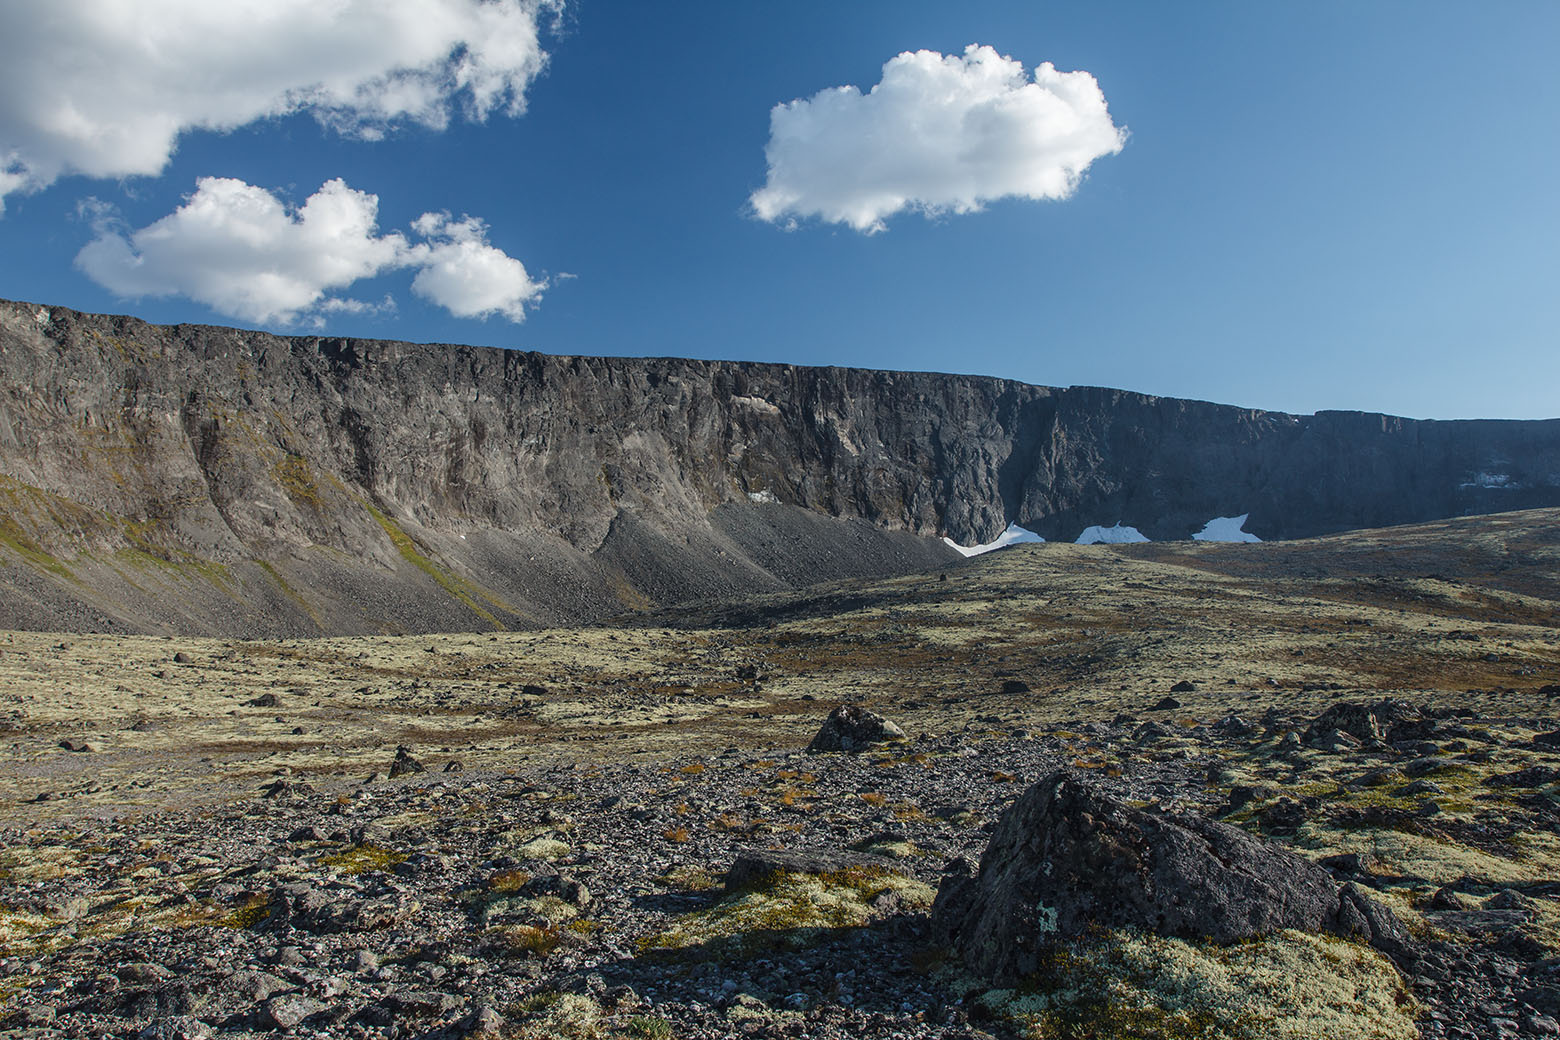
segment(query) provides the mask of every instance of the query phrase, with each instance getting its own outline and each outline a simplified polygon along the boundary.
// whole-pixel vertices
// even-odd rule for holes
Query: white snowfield
[[[1253,543],[1262,541],[1259,537],[1242,529],[1249,515],[1243,514],[1235,517],[1218,517],[1209,521],[1201,531],[1192,535],[1193,540],[1215,542],[1234,542]]]
[[[1011,523],[994,541],[969,547],[963,546],[946,537],[942,538],[944,542],[966,557],[972,557],[1014,544],[1044,542],[1043,537]]]
[[[1091,526],[1084,530],[1075,543],[1080,545],[1105,544],[1125,544],[1151,541],[1133,526],[1123,526],[1120,522],[1109,528],[1098,525]]]
[[[1207,522],[1202,530],[1192,535],[1193,540],[1212,542],[1251,543],[1262,541],[1259,537],[1242,529],[1250,514],[1243,514],[1232,517],[1216,517]],[[963,546],[946,537],[942,541],[966,557],[976,556],[1015,544],[1045,542],[1044,537],[1011,523],[1004,532],[991,542],[972,546]],[[1145,543],[1151,541],[1136,528],[1118,523],[1110,527],[1096,525],[1088,527],[1075,541],[1080,545]]]

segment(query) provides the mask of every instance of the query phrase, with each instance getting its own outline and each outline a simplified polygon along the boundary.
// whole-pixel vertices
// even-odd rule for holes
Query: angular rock
[[[523,886],[521,890],[526,896],[551,896],[575,907],[584,908],[592,902],[592,896],[587,887],[577,879],[561,874],[552,874],[534,878]]]
[[[402,922],[419,908],[416,904],[398,896],[364,899],[352,894],[332,893],[323,888],[306,883],[289,883],[277,887],[272,896],[267,926],[273,930],[297,929],[318,934],[371,931],[391,927]]]
[[[412,755],[409,748],[403,745],[398,746],[395,757],[390,766],[388,776],[393,779],[402,775],[426,772],[425,766]]]
[[[841,751],[851,753],[859,752],[878,744],[905,739],[906,735],[898,725],[878,714],[853,705],[844,705],[833,710],[808,747],[809,752]]]
[[[223,991],[239,999],[252,1003],[261,1002],[273,995],[289,988],[289,983],[271,974],[252,970],[243,970],[227,976],[222,983]]]
[[[1081,775],[1063,769],[1035,784],[999,819],[977,876],[950,874],[941,885],[933,912],[934,928],[957,948],[967,966],[980,977],[1005,982],[1038,971],[1048,950],[1097,928],[1129,928],[1186,939],[1228,942],[1290,928],[1314,932],[1342,930],[1393,945],[1401,938],[1387,910],[1361,907],[1362,896],[1342,894],[1326,871],[1282,847],[1212,820],[1135,809],[1105,793]],[[1340,907],[1346,899],[1349,908],[1340,927]]]
[[[214,1035],[212,1027],[202,1020],[190,1016],[184,1015],[161,1018],[142,1029],[138,1035],[139,1040],[206,1040]]]
[[[1330,706],[1308,727],[1303,736],[1305,743],[1311,743],[1334,729],[1346,733],[1362,742],[1381,741],[1390,738],[1403,739],[1392,735],[1393,728],[1420,721],[1423,716],[1419,710],[1406,702],[1387,699],[1375,703],[1339,702]]]
[[[1361,739],[1346,731],[1338,729],[1331,729],[1307,738],[1305,743],[1314,748],[1335,753],[1357,750],[1362,743]]]
[[[1256,732],[1256,727],[1246,721],[1236,714],[1229,714],[1217,721],[1212,728],[1214,733],[1219,736],[1229,738],[1241,738],[1249,736]]]
[[[295,994],[272,997],[265,1001],[262,1010],[264,1020],[273,1028],[285,1030],[293,1029],[309,1017],[324,1009],[324,1005],[310,998]]]
[[[262,797],[266,799],[276,799],[301,796],[312,792],[313,788],[309,784],[283,779],[278,779],[262,788]]]

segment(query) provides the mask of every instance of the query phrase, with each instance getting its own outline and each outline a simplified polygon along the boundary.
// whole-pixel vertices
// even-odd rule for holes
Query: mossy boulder
[[[1036,783],[999,819],[976,876],[954,872],[941,885],[933,915],[936,927],[957,948],[968,968],[980,977],[1000,982],[1034,974],[1060,945],[1100,929],[1122,929],[1189,940],[1228,943],[1289,929],[1375,940],[1390,957],[1411,957],[1412,945],[1390,914],[1352,887],[1344,893],[1326,871],[1277,844],[1209,819],[1133,808],[1074,771],[1061,770]]]
[[[877,745],[906,739],[906,734],[898,725],[878,714],[853,705],[843,705],[832,711],[808,747],[809,752],[837,752],[858,753]]]

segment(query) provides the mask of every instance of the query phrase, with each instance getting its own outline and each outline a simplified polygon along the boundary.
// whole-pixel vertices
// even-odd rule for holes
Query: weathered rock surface
[[[1248,529],[1268,539],[1560,503],[1560,422],[1425,422],[1351,412],[1301,417],[1088,387],[1055,389],[990,378],[685,360],[560,357],[494,349],[271,335],[204,326],[165,327],[29,304],[0,303],[0,502],[6,525],[0,581],[0,626],[255,635],[450,630],[581,620],[634,607],[846,577],[902,573],[956,558],[935,536],[985,542],[1013,521],[1050,539],[1070,540],[1089,524],[1128,522],[1155,539],[1186,538],[1213,516],[1249,513]]]
[[[808,750],[812,752],[840,752],[857,753],[879,744],[905,739],[906,735],[901,727],[879,714],[853,705],[843,705],[833,710],[809,745]]]
[[[1368,742],[1387,740],[1393,728],[1408,722],[1418,722],[1423,714],[1406,702],[1389,700],[1372,703],[1340,702],[1328,708],[1308,727],[1303,736],[1305,742],[1310,743],[1324,737],[1330,732],[1335,731],[1347,734],[1360,741]]]
[[[935,928],[952,940],[969,968],[984,979],[1011,980],[1039,971],[1045,951],[1097,928],[1131,928],[1169,937],[1227,942],[1288,929],[1339,933],[1372,941],[1379,933],[1388,954],[1409,952],[1408,939],[1388,913],[1351,886],[1344,894],[1326,871],[1282,847],[1213,820],[1133,809],[1073,771],[1059,770],[1032,786],[999,820],[975,877],[955,872],[943,881],[933,913]]]

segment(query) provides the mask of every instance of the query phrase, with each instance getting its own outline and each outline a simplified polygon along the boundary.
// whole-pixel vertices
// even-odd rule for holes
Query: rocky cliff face
[[[1051,389],[990,378],[685,360],[558,357],[494,349],[273,335],[204,326],[163,327],[30,304],[0,304],[0,625],[258,633],[458,628],[571,621],[629,607],[849,575],[893,573],[948,560],[938,534],[970,545],[1015,521],[1051,539],[1073,539],[1085,525],[1126,522],[1154,539],[1185,538],[1214,516],[1250,513],[1247,529],[1270,539],[1560,502],[1560,422],[1425,422],[1349,412],[1300,417],[1092,388]]]

